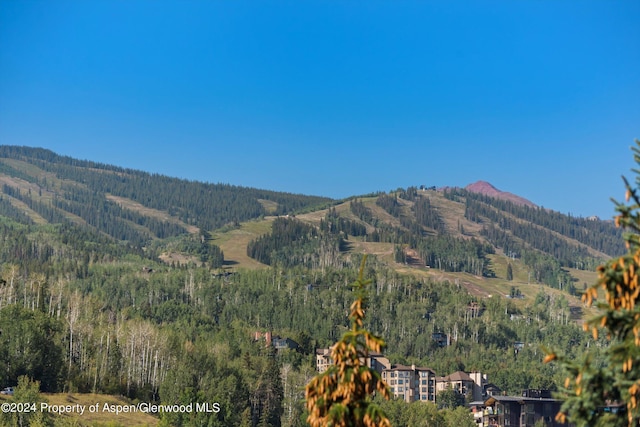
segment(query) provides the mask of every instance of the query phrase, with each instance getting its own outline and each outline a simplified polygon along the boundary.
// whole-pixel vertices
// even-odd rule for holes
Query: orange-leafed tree
[[[331,349],[331,356],[333,363],[326,371],[313,378],[306,387],[306,404],[309,414],[307,420],[312,427],[390,427],[390,422],[382,410],[373,402],[372,397],[376,393],[389,400],[390,395],[388,388],[377,371],[367,366],[366,360],[371,352],[381,352],[385,345],[384,340],[368,331],[364,326],[364,322],[367,299],[367,287],[372,281],[363,279],[366,256],[362,261],[357,280],[353,285],[356,297],[350,308],[351,327]]]

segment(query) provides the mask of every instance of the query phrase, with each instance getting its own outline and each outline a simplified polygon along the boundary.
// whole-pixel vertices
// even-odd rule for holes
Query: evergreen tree
[[[15,384],[20,376],[26,375],[38,381],[43,391],[50,392],[56,391],[60,388],[64,371],[63,357],[57,334],[61,328],[60,323],[38,310],[29,310],[13,304],[0,309],[0,383]]]
[[[307,408],[309,412],[307,420],[312,427],[334,426],[339,427],[390,427],[389,421],[385,414],[371,399],[371,394],[378,393],[387,400],[390,396],[388,388],[377,371],[367,366],[365,361],[370,351],[380,352],[385,344],[383,339],[374,335],[363,326],[366,303],[366,287],[372,281],[363,279],[366,257],[363,257],[358,278],[354,285],[357,296],[350,309],[351,329],[332,347],[331,356],[334,362],[325,372],[315,377],[306,387]]]
[[[616,209],[619,213],[615,219],[616,225],[626,230],[625,240],[628,250],[626,254],[611,260],[598,268],[598,282],[585,291],[583,301],[590,305],[597,299],[599,292],[604,293],[606,302],[597,304],[603,313],[585,324],[585,330],[590,330],[595,340],[603,329],[610,343],[604,352],[604,361],[600,362],[590,354],[577,363],[572,355],[563,356],[549,351],[544,362],[558,360],[568,373],[564,386],[567,399],[558,418],[561,422],[567,419],[578,426],[637,426],[640,421],[640,362],[640,309],[640,175],[634,189],[625,178],[626,194],[626,204],[616,202]],[[637,147],[633,148],[635,161],[640,165],[640,141],[636,141]],[[624,405],[615,413],[610,409],[618,404]]]
[[[280,376],[280,370],[275,359],[274,349],[270,348],[267,356],[267,360],[260,372],[256,383],[252,398],[258,421],[258,427],[280,427],[281,423],[283,392],[282,382]]]

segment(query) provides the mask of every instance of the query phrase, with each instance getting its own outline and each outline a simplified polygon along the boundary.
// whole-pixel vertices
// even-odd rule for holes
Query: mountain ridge
[[[239,254],[253,250],[253,259],[269,265],[272,261],[265,251],[280,251],[283,245],[301,254],[299,260],[318,262],[317,245],[310,240],[300,244],[300,236],[290,234],[289,225],[278,222],[253,229],[267,235],[271,227],[284,227],[281,243],[264,240],[257,246],[246,239],[241,239],[247,247],[227,246],[229,254],[234,253],[238,259],[227,259],[209,243],[213,232],[229,245],[224,233],[241,229],[243,224],[265,218],[298,217],[314,227],[303,232],[317,234],[318,238],[345,243],[327,243],[323,250],[329,250],[322,262],[338,265],[338,259],[348,254],[347,247],[362,248],[378,243],[395,245],[380,252],[393,254],[392,261],[411,259],[414,265],[454,271],[465,271],[478,275],[492,274],[488,256],[493,252],[522,258],[538,275],[537,280],[553,283],[561,273],[561,266],[582,268],[595,265],[597,261],[620,252],[619,233],[611,224],[575,218],[541,208],[517,195],[499,190],[486,181],[479,181],[464,188],[407,188],[388,193],[378,193],[341,200],[185,180],[60,156],[48,150],[23,147],[0,146],[0,179],[1,187],[0,214],[24,223],[70,224],[88,229],[144,252],[154,242],[174,254],[164,256],[165,260],[202,259],[214,266],[232,263],[257,266]],[[200,236],[200,243],[182,244],[182,249],[166,249],[168,239],[189,240],[189,236]],[[298,257],[283,254],[275,258],[286,264]],[[546,261],[536,260],[544,254],[550,258]],[[540,265],[546,265],[551,269],[545,273]],[[354,244],[361,239],[366,245]]]
[[[499,190],[489,182],[481,180],[479,180],[464,187],[468,191],[499,199],[506,200],[518,205],[533,207],[537,207],[536,204],[521,196],[508,192]]]

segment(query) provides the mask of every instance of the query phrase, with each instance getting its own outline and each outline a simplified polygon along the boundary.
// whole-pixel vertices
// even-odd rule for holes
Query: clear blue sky
[[[573,215],[611,217],[614,212],[609,197],[623,198],[621,175],[633,176],[631,146],[640,135],[640,1],[626,1],[332,1],[65,1],[1,0],[0,5],[0,144],[42,146],[64,155],[183,178],[334,197],[340,197],[413,185],[462,186],[481,179],[546,207]]]

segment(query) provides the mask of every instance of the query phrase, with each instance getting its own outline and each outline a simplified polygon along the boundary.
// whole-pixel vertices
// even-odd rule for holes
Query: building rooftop
[[[484,403],[487,406],[489,406],[496,402],[517,402],[521,403],[532,402],[562,402],[562,400],[551,398],[539,398],[516,396],[492,396],[486,399]]]
[[[447,376],[441,378],[442,381],[471,381],[472,383],[473,379],[466,373],[461,371],[457,371]]]
[[[423,372],[427,371],[433,373],[435,376],[435,372],[433,369],[426,367],[417,367],[414,365],[409,366],[407,365],[397,364],[393,364],[386,370],[395,371],[423,371]]]

